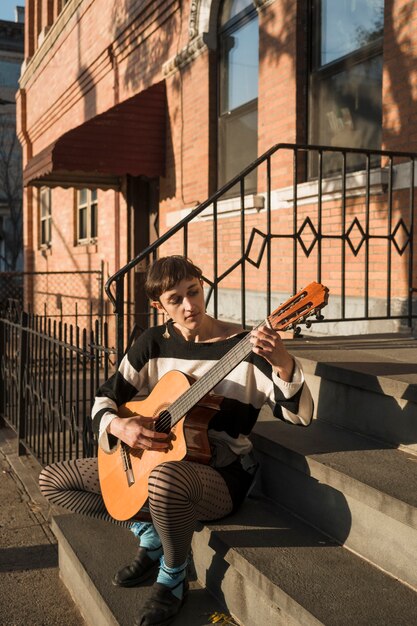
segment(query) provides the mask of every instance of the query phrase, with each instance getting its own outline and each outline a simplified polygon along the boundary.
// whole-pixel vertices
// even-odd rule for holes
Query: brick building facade
[[[109,276],[209,196],[220,186],[276,143],[320,144],[356,148],[417,151],[416,4],[411,0],[361,0],[333,3],[322,0],[152,0],[67,0],[26,0],[25,61],[17,97],[19,137],[24,151],[24,238],[26,271],[95,270],[103,263]],[[340,187],[324,194],[318,205],[317,156],[306,157],[297,175],[299,203],[297,228],[305,233],[304,249],[316,234],[304,220],[320,213],[326,233],[349,227],[354,253],[343,260],[352,308],[363,295],[363,265],[366,261],[372,307],[386,306],[385,269],[388,254],[392,267],[391,294],[399,307],[408,294],[412,226],[410,199],[400,161],[395,167],[395,198],[390,200],[384,161],[373,162],[369,199],[366,195],[363,160],[352,168],[348,184],[351,190],[341,210]],[[280,150],[271,162],[271,215],[275,234],[293,227],[293,163],[291,151]],[[238,204],[230,193],[219,205],[219,271],[233,264],[240,252]],[[256,176],[245,180],[245,229],[265,229],[265,168],[260,168]],[[188,255],[212,273],[212,220],[210,211],[191,223]],[[292,239],[274,241],[271,251],[273,265],[272,288],[277,297],[284,292],[293,275]],[[337,297],[341,290],[340,277],[341,249],[329,237],[320,248],[321,277]],[[403,252],[395,257],[375,239],[364,261],[361,241],[367,201],[370,209],[368,227],[376,234],[397,225],[395,246]],[[317,245],[299,260],[298,284],[317,278]],[[253,308],[263,290],[258,268],[250,266],[245,277],[249,304]],[[240,278],[232,272],[222,284],[225,316],[233,317],[233,300]],[[163,246],[162,253],[182,252],[180,240],[174,237]],[[333,165],[329,160],[323,169],[330,181]],[[88,286],[76,296],[88,299]]]

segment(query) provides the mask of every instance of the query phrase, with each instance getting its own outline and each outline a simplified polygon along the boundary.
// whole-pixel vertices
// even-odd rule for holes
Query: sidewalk
[[[85,622],[65,586],[59,578],[57,541],[48,524],[52,516],[61,515],[60,520],[66,520],[70,535],[75,533],[74,550],[79,551],[86,542],[90,552],[96,540],[101,541],[103,536],[86,539],[89,535],[86,526],[93,524],[92,535],[99,524],[105,533],[118,533],[119,527],[88,518],[80,525],[77,515],[68,525],[68,511],[59,507],[52,506],[41,496],[38,486],[38,477],[41,467],[31,455],[18,457],[16,436],[12,429],[6,427],[0,430],[0,496],[2,504],[0,511],[0,626],[85,626]],[[180,626],[207,626],[213,622],[210,617],[223,612],[222,606],[192,578],[190,585],[194,592],[178,619]],[[127,594],[121,599],[124,591],[110,585],[111,575],[117,568],[112,556],[101,562],[100,573],[106,572],[100,584],[107,585],[103,597],[112,600],[116,595],[116,603],[113,607],[115,615],[124,614],[118,624],[131,624],[137,609],[137,594]],[[80,600],[91,591],[91,582],[84,570],[78,580],[79,572],[72,572],[69,580],[66,570],[66,583]],[[107,623],[94,603],[86,608],[93,613],[89,623]],[[128,550],[125,557],[132,553],[132,546],[128,543],[131,538],[129,532],[118,547],[118,553]],[[145,599],[150,587],[142,587],[141,592],[142,600]],[[101,559],[89,559],[90,564],[94,564]],[[64,549],[67,569],[68,570],[67,554]]]
[[[0,430],[0,468],[1,472],[0,489],[0,619],[2,626],[84,626],[84,621],[59,577],[57,549],[56,540],[47,523],[48,506],[40,495],[37,485],[37,477],[41,468],[32,457],[19,457],[16,453],[17,446],[15,433],[7,427]]]

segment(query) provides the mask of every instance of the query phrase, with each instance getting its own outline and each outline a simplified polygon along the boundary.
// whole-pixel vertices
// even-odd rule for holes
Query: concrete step
[[[246,626],[272,625],[283,626],[323,624],[327,626],[372,626],[395,625],[412,626],[417,614],[417,593],[280,508],[261,499],[249,498],[238,513],[219,522],[203,526],[200,532],[195,534],[193,542],[195,564],[199,580],[216,596],[226,601],[229,611]]]
[[[406,583],[417,589],[417,569],[415,557],[417,553],[417,458],[413,455],[317,420],[308,428],[297,427],[280,422],[264,411],[252,434],[256,457],[262,462],[256,489],[296,514],[314,526]]]
[[[273,625],[278,626],[352,626],[412,626],[417,614],[417,593],[270,502],[249,498],[238,513],[218,522],[200,527],[193,540],[194,565],[200,582],[219,599],[216,603],[198,583],[194,584],[187,603],[175,622],[176,626],[199,626],[213,623],[209,617],[222,606],[243,626]],[[76,601],[87,623],[96,626],[130,626],[150,588],[120,589],[112,586],[110,579],[113,572],[128,561],[135,549],[135,543],[129,532],[116,526],[75,515],[66,515],[54,519],[53,529],[58,539],[61,576]]]
[[[301,362],[314,397],[316,413],[320,418],[347,429],[388,442],[392,445],[403,447],[417,455],[417,338],[394,336],[361,337],[311,338],[287,342],[288,348]]]
[[[52,528],[58,542],[60,576],[78,607],[88,626],[133,626],[142,605],[149,596],[152,583],[135,588],[127,589],[115,587],[110,581],[116,571],[131,561],[137,547],[137,542],[129,531],[113,524],[74,514],[53,517]],[[208,626],[213,623],[209,616],[224,612],[223,606],[197,582],[194,578],[190,583],[191,592],[188,599],[173,626]]]

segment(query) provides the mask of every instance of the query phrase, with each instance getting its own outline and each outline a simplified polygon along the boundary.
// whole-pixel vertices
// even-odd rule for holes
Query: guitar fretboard
[[[222,380],[242,361],[249,355],[252,349],[250,341],[250,335],[248,334],[235,346],[230,350],[203,376],[190,386],[191,387],[172,403],[169,408],[169,413],[171,417],[171,428],[185,415],[208,393]]]

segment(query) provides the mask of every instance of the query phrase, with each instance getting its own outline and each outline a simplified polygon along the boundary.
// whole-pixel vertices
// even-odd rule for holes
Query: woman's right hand
[[[138,415],[133,417],[125,418],[115,417],[110,423],[107,430],[111,434],[120,439],[125,443],[132,448],[137,448],[145,450],[166,450],[172,447],[171,442],[174,436],[170,433],[166,434],[152,430],[156,421],[151,418]]]

